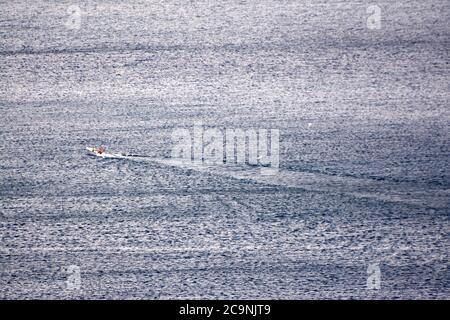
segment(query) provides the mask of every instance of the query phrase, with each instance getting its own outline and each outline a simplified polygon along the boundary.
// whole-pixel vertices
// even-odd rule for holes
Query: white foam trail
[[[212,165],[190,162],[183,159],[156,158],[133,156],[133,157],[121,156],[123,158],[151,162],[174,167],[193,170],[218,175],[231,177],[236,179],[247,180],[265,184],[293,188],[297,188],[310,191],[349,195],[358,198],[366,198],[386,202],[396,202],[433,208],[447,208],[450,197],[450,190],[446,189],[427,190],[422,186],[416,184],[403,182],[379,181],[371,179],[357,178],[345,176],[336,176],[319,173],[306,172],[287,170],[273,170],[269,168],[265,168],[250,166]]]

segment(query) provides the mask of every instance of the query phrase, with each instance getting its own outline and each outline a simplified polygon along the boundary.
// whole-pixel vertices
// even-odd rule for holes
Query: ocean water
[[[449,7],[448,1],[242,1],[83,1],[4,1],[0,15],[0,111],[0,299],[228,299],[450,299],[449,254],[449,134]],[[261,175],[256,167],[186,166],[170,160],[172,131],[199,123],[211,128],[278,129],[280,133],[280,170],[272,176]],[[141,158],[104,159],[87,155],[85,146],[104,145],[110,152],[128,152],[146,156]],[[368,29],[368,6],[375,4],[380,8],[381,28]],[[380,287],[367,286],[375,274]]]

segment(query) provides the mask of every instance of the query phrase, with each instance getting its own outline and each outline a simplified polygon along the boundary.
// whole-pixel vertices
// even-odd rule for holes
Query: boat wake
[[[213,175],[231,177],[235,179],[251,181],[263,184],[308,191],[330,193],[336,195],[345,195],[357,198],[388,202],[400,203],[417,206],[436,209],[447,208],[450,190],[446,189],[429,190],[423,186],[414,183],[383,181],[373,179],[352,177],[281,169],[274,169],[259,166],[243,165],[231,165],[227,164],[217,165],[188,161],[184,159],[160,158],[135,154],[117,153],[96,155],[103,158],[116,159],[124,159],[154,163],[166,166],[206,173]]]

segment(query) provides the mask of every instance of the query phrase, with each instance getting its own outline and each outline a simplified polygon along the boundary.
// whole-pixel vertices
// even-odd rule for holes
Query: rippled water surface
[[[365,299],[382,298],[449,298],[449,115],[449,1],[376,1],[381,10],[381,30],[367,29],[367,8],[373,1],[250,1],[163,1],[87,1],[80,5],[79,28],[75,28],[67,10],[74,3],[55,1],[10,1],[3,3],[0,15],[0,228],[0,299],[30,298],[139,298],[154,299],[183,298]],[[189,128],[201,121],[206,127],[280,130],[280,169],[276,175],[262,176],[255,167],[184,166],[169,159],[172,147],[171,134],[176,128]],[[142,158],[105,159],[89,156],[84,147],[103,144],[108,150],[146,155]],[[380,290],[367,288],[368,265],[380,266]],[[70,267],[80,267],[80,289],[70,288]]]

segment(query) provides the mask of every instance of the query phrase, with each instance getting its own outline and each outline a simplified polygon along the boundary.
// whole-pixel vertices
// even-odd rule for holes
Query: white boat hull
[[[101,153],[97,152],[95,147],[86,147],[86,151],[87,149],[90,153],[92,155],[103,158],[125,158],[125,156],[121,154],[117,154],[105,153],[106,152]]]

